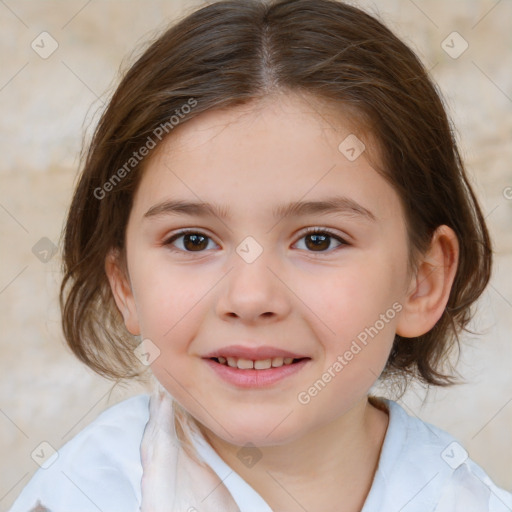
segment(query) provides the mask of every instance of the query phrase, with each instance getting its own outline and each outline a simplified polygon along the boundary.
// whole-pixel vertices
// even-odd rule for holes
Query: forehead
[[[267,135],[270,129],[274,135],[281,135],[273,142],[283,145],[314,137],[326,135],[325,144],[338,146],[337,139],[343,134],[357,133],[366,139],[370,138],[373,145],[373,136],[369,133],[363,133],[363,116],[347,105],[342,107],[334,108],[334,104],[310,94],[281,92],[261,99],[256,99],[244,104],[228,108],[208,110],[176,127],[171,134],[158,149],[157,153],[163,153],[170,149],[195,150],[204,145],[214,146],[218,140],[224,143],[223,132],[228,131],[227,137],[232,137],[234,131],[244,130],[246,146],[259,145],[264,141],[262,135]],[[330,141],[328,135],[335,135]],[[309,145],[301,149],[306,151]]]
[[[396,207],[397,195],[372,166],[368,153],[370,148],[376,154],[373,138],[356,125],[353,113],[336,112],[312,98],[295,95],[282,95],[223,110],[210,110],[177,126],[158,148],[147,163],[134,205],[140,217],[157,201],[166,198],[177,198],[197,202],[212,200],[239,214],[251,211],[262,216],[267,209],[270,217],[285,201],[312,200],[335,195],[343,195],[380,214]],[[365,148],[357,159],[346,158],[346,140],[364,143]]]

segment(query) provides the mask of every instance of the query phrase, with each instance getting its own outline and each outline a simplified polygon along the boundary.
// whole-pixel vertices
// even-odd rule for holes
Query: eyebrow
[[[341,196],[335,196],[321,200],[301,202],[295,202],[279,205],[272,210],[274,218],[284,218],[292,216],[302,216],[314,214],[339,214],[356,216],[374,222],[377,220],[376,216],[369,210],[355,201],[349,198]],[[194,202],[183,200],[173,199],[169,199],[154,205],[144,214],[144,218],[152,218],[167,215],[185,215],[203,217],[207,217],[213,215],[222,219],[232,220],[228,205],[221,205],[213,203],[199,202]]]

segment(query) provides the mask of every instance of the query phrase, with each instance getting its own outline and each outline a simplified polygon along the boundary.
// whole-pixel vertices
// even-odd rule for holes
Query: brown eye
[[[330,239],[331,239],[330,235],[320,234],[310,234],[305,237],[306,242],[306,246],[310,249],[316,250],[317,249],[322,251],[328,249],[330,245]],[[307,243],[309,239],[310,243]]]
[[[308,252],[329,252],[333,239],[339,244],[331,250],[333,250],[342,245],[349,245],[342,238],[334,234],[329,231],[317,229],[312,229],[307,231],[307,233],[299,240],[305,240],[304,244]]]
[[[205,242],[208,238],[201,235],[195,234],[188,234],[183,236],[183,241],[184,246],[187,250],[198,251],[206,248],[208,244]]]
[[[167,240],[163,245],[170,245],[173,250],[184,252],[202,252],[208,247],[208,243],[211,239],[207,236],[199,232],[191,231],[184,231],[177,233]],[[181,246],[176,248],[174,242],[181,239],[182,239]]]

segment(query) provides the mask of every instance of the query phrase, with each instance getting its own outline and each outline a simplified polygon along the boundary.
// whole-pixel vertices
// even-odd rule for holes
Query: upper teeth
[[[235,368],[244,369],[268,369],[272,367],[278,367],[291,364],[293,362],[293,358],[289,357],[284,358],[282,357],[278,357],[261,360],[252,360],[240,358],[230,357],[225,358],[223,357],[217,357],[218,361],[222,364],[226,364],[231,367]]]

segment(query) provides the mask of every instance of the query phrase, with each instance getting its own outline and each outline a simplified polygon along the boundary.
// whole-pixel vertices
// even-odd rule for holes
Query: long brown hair
[[[432,330],[420,337],[406,339],[397,335],[383,376],[415,377],[428,384],[447,385],[454,381],[453,374],[444,370],[447,355],[458,342],[460,330],[466,329],[473,313],[470,308],[490,280],[492,247],[482,213],[466,175],[440,95],[416,55],[377,19],[350,5],[332,0],[282,0],[273,2],[232,0],[212,3],[178,21],[153,42],[126,73],[101,118],[88,147],[63,234],[63,277],[60,298],[64,336],[76,356],[99,374],[115,379],[140,376],[144,369],[133,353],[138,341],[128,333],[114,301],[103,267],[108,251],[114,247],[124,259],[126,224],[147,157],[136,162],[133,156],[141,147],[160,143],[159,132],[172,136],[173,116],[183,123],[208,110],[233,107],[280,92],[300,92],[334,107],[356,112],[378,142],[383,174],[398,193],[405,213],[411,260],[428,248],[434,230],[443,223],[455,230],[460,246],[458,269],[446,309]]]

